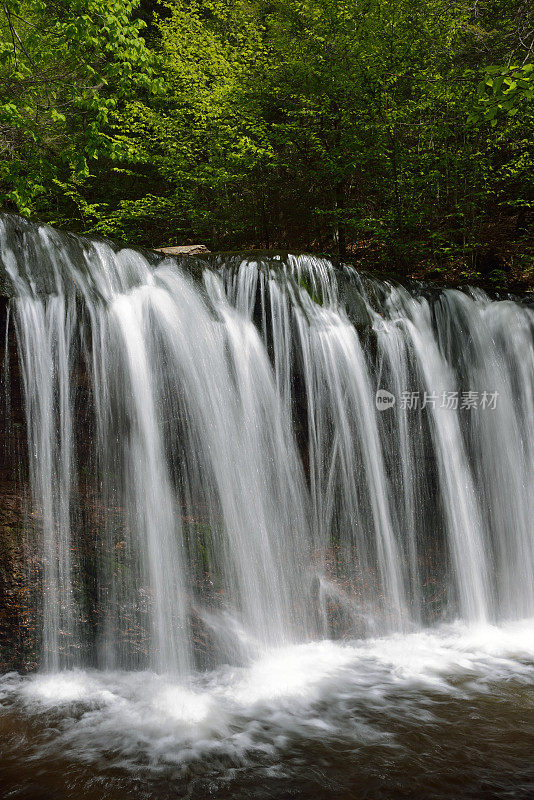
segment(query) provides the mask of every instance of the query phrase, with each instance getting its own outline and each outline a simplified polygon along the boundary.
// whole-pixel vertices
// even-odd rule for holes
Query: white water
[[[63,753],[93,767],[139,769],[140,762],[148,774],[185,774],[195,762],[231,764],[234,769],[258,761],[276,763],[283,753],[303,739],[309,747],[327,741],[342,752],[372,744],[390,749],[390,758],[398,757],[407,744],[392,732],[397,717],[403,719],[403,728],[423,726],[428,729],[439,721],[445,704],[452,700],[466,704],[492,697],[495,687],[509,683],[511,692],[517,693],[534,682],[534,619],[498,627],[483,625],[472,628],[457,623],[430,630],[341,644],[325,640],[271,650],[245,667],[225,667],[195,677],[192,681],[178,682],[152,672],[108,672],[79,670],[21,678],[13,673],[0,680],[0,702],[7,708],[15,706],[19,715],[30,716],[40,733],[25,756],[31,759],[50,759]]]

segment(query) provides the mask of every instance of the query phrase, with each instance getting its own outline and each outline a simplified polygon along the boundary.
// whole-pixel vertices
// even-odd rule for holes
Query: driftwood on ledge
[[[159,252],[161,252],[167,255],[194,255],[211,252],[206,246],[201,244],[192,244],[190,245],[172,246],[166,247],[154,248]]]

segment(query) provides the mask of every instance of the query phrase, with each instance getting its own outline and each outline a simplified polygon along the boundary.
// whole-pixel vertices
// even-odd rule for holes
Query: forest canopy
[[[284,248],[346,253],[363,264],[379,262],[410,269],[429,262],[435,271],[457,270],[462,275],[485,273],[497,282],[508,272],[527,275],[532,268],[534,219],[534,8],[525,0],[169,0],[2,0],[0,11],[0,180],[3,207],[79,232],[96,233],[149,247],[197,240],[217,249]]]

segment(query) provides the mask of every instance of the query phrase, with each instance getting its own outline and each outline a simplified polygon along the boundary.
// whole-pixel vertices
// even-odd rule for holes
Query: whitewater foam
[[[526,685],[534,684],[534,619],[501,626],[468,627],[460,622],[421,632],[343,643],[319,641],[268,651],[245,667],[223,667],[212,672],[195,674],[186,682],[148,672],[103,672],[83,670],[20,677],[12,673],[0,680],[0,695],[3,711],[16,708],[42,732],[33,745],[35,758],[60,752],[84,762],[102,762],[132,769],[142,765],[153,772],[173,766],[180,769],[195,760],[224,756],[237,763],[260,756],[272,759],[298,739],[323,741],[325,737],[346,747],[377,741],[395,748],[402,745],[379,719],[390,712],[414,719],[432,719],[436,697],[468,699],[483,694],[490,694],[503,684]],[[395,695],[395,709],[388,709]]]

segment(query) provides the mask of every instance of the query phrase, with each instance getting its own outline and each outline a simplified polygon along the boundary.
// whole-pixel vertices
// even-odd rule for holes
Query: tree
[[[217,248],[272,247],[349,252],[367,266],[379,262],[412,270],[415,263],[433,261],[437,269],[472,275],[511,252],[528,253],[528,233],[534,200],[532,121],[534,27],[530,6],[522,0],[488,0],[482,5],[460,0],[157,0],[128,0],[6,0],[0,27],[0,142],[3,152],[0,170],[6,204],[77,230],[103,234],[148,246],[197,239]]]
[[[18,210],[27,214],[43,206],[53,218],[54,208],[64,195],[80,200],[78,188],[99,159],[109,165],[131,154],[128,143],[121,135],[110,133],[110,122],[133,92],[151,92],[155,81],[151,65],[151,56],[140,33],[145,23],[133,18],[137,0],[3,0],[0,15],[0,175],[4,198]]]

